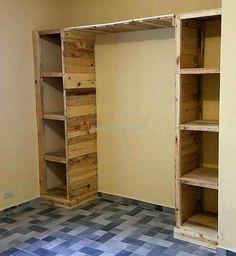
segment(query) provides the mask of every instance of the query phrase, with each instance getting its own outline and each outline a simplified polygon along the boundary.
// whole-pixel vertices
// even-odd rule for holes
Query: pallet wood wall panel
[[[96,85],[95,78],[95,55],[94,53],[95,37],[96,36],[82,32],[64,32],[64,40],[63,53],[65,74],[64,79],[64,88],[67,89],[65,101],[66,101],[66,114],[67,136],[68,179],[68,194],[71,201],[75,198],[81,200],[87,198],[96,194],[97,190],[97,172],[96,153],[97,149],[96,136],[96,95],[94,90]]]
[[[97,138],[96,134],[88,134],[90,135],[80,136],[68,139],[68,157],[69,159],[84,155],[93,153],[97,152],[97,141],[96,143]]]
[[[197,21],[190,20],[188,21],[182,21],[182,30],[181,41],[181,56],[180,58],[181,68],[195,68],[199,66],[200,62],[200,46],[199,44],[200,40],[200,36],[199,31],[200,23]]]
[[[66,96],[67,107],[66,112],[68,118],[81,116],[90,115],[95,115],[96,113],[96,96],[95,94],[81,95],[74,94],[70,94]]]
[[[200,87],[199,82],[199,78],[193,75],[188,75],[186,76],[182,76],[181,79],[181,101],[180,118],[181,123],[190,122],[188,121],[198,120],[201,114],[201,108],[199,98],[200,100],[200,95],[199,91]]]
[[[199,189],[196,187],[185,185],[181,185],[181,222],[183,222],[191,216],[198,212],[199,208]]]
[[[90,88],[94,88],[96,87],[95,74],[96,73],[81,73],[77,74],[69,74],[65,75],[65,88],[70,89],[80,88],[83,89]]]
[[[94,51],[95,45],[95,36],[93,35],[80,32],[76,33],[69,32],[65,32],[64,37],[64,64],[66,76],[65,79],[65,88],[95,88],[95,55]]]
[[[181,154],[180,159],[180,164],[181,162],[180,169],[180,175],[182,175],[186,173],[199,167],[200,165],[200,159],[201,143],[200,134],[197,134],[197,132],[191,131],[182,131],[180,137],[180,149],[181,147],[180,154]]]
[[[96,116],[95,114],[93,115],[86,115],[77,117],[67,118],[67,132],[68,138],[72,138],[74,137],[87,135],[96,133],[96,129],[97,123]]]
[[[97,158],[96,154],[90,154],[88,155],[87,155],[69,160],[69,176],[68,180],[69,184],[69,194],[70,198],[73,198],[82,195],[87,194],[91,194],[92,192],[96,193],[97,191]]]
[[[78,32],[64,32],[64,49],[63,53],[65,74],[64,81],[64,86],[67,90],[65,99],[66,103],[67,146],[68,170],[68,195],[70,200],[77,199],[82,200],[82,198],[86,199],[96,194],[97,190],[97,158],[96,154],[97,150],[96,135],[96,92],[94,89],[96,84],[95,79],[95,56],[94,51],[95,39],[94,35]]]

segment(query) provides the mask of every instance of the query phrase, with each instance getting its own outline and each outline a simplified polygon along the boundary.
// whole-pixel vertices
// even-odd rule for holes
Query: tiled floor
[[[174,256],[172,255],[185,256],[192,255],[211,256],[215,255],[215,251],[189,243],[174,239],[173,234],[174,216],[171,214],[155,211],[146,210],[136,206],[115,203],[100,200],[96,200],[81,207],[72,210],[68,210],[54,207],[41,203],[34,204],[26,207],[15,213],[5,213],[0,215],[0,256],[6,256],[11,255],[18,256],[22,255],[49,256],[57,255],[70,256],[90,255],[95,256],[126,256],[130,255],[135,256],[156,256],[160,255],[167,256]]]

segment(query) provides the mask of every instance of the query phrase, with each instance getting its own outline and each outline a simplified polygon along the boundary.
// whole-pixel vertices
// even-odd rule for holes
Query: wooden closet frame
[[[167,28],[175,26],[176,32],[177,61],[176,82],[176,193],[176,217],[177,227],[175,230],[175,236],[182,239],[194,241],[198,243],[202,235],[198,230],[194,236],[188,236],[187,232],[182,232],[181,228],[180,207],[179,158],[180,143],[179,138],[180,125],[179,118],[180,112],[179,105],[180,97],[179,93],[180,83],[180,76],[190,71],[185,69],[180,69],[180,48],[181,37],[180,20],[184,19],[197,18],[220,15],[220,9],[218,9],[181,14],[176,18],[174,14],[135,19],[103,24],[70,27],[57,30],[45,30],[35,31],[33,36],[34,40],[35,78],[36,105],[38,134],[39,180],[40,178],[40,194],[45,201],[52,204],[67,208],[72,208],[82,203],[95,197],[97,192],[97,165],[95,145],[95,141],[91,142],[89,136],[96,131],[90,131],[90,121],[89,116],[87,122],[78,123],[77,119],[84,118],[84,115],[96,115],[93,111],[94,99],[96,92],[94,46],[96,39],[96,35],[154,29]],[[43,93],[44,79],[54,79],[56,78],[61,79],[62,83],[63,106],[64,114],[52,114],[44,112]],[[47,153],[45,147],[46,142],[45,131],[45,120],[50,120],[50,122],[64,122],[65,148],[65,156]],[[42,63],[42,42],[43,38],[52,37],[59,36],[61,44],[61,70],[43,70]],[[61,190],[55,194],[48,194],[47,190],[46,167],[47,162],[56,163],[60,165],[65,165],[65,194],[61,194]],[[214,131],[218,130],[217,124],[210,125],[208,128],[201,124],[195,124],[195,130],[207,129]],[[219,73],[219,69],[214,70],[192,69],[192,74]],[[211,243],[202,239],[200,243],[212,247],[216,246],[217,242]],[[71,167],[73,170],[73,183],[68,182],[70,181]],[[74,140],[77,141],[73,146],[73,155],[70,143]],[[74,125],[70,118],[77,120]],[[67,128],[70,121],[70,129]],[[85,143],[81,149],[81,143]],[[91,80],[91,71],[93,75]],[[187,126],[183,128],[188,130]],[[96,140],[96,134],[93,138]]]

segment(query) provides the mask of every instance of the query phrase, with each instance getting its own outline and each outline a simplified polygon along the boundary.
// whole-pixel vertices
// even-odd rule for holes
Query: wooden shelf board
[[[180,74],[218,74],[220,73],[220,69],[218,68],[186,68],[184,69],[180,69]]]
[[[46,153],[45,156],[45,160],[53,162],[63,163],[65,164],[67,163],[65,155],[65,151],[63,150],[59,151],[50,153]]]
[[[214,121],[200,120],[197,120],[189,122],[181,124],[180,125],[180,130],[185,130],[202,131],[215,132],[219,132],[219,121]]]
[[[218,222],[217,215],[215,214],[207,213],[201,212],[203,213],[199,213],[195,214],[189,218],[185,221],[184,221],[182,225],[174,230],[174,237],[182,239],[186,241],[198,243],[198,244],[210,247],[211,248],[216,248],[216,247],[218,243]]]
[[[217,217],[215,214],[203,213],[197,213],[186,220],[181,226],[174,229],[174,236],[175,238],[184,240],[188,242],[192,242],[215,249],[218,243],[218,222]]]
[[[38,31],[38,32],[40,36],[49,35],[60,35],[60,31],[61,33],[60,29],[57,29],[53,30],[42,30]]]
[[[201,187],[213,189],[218,189],[218,171],[215,169],[206,168],[202,167],[189,172],[185,174],[181,177],[179,179],[181,184],[186,184]]]
[[[50,189],[47,190],[46,193],[47,196],[50,196],[58,198],[67,199],[67,192],[66,185],[62,185],[64,186],[61,186]]]
[[[174,16],[175,15],[171,14],[169,15],[157,16],[138,19],[135,19],[122,21],[110,23],[100,24],[81,26],[72,27],[66,28],[63,30],[68,31],[79,30],[92,33],[100,34],[115,33],[133,31],[151,29],[156,29],[175,26],[174,25]]]
[[[63,73],[61,72],[42,72],[41,75],[42,78],[55,77],[63,77]]]
[[[56,113],[47,113],[43,114],[43,119],[52,120],[64,121],[65,119],[65,117],[63,112],[58,112]]]

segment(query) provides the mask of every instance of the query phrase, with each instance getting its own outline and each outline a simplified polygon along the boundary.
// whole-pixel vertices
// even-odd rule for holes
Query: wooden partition
[[[218,150],[219,121],[220,85],[220,53],[221,31],[221,15],[220,10],[212,10],[179,15],[176,20],[177,67],[176,76],[176,220],[175,237],[214,248],[217,246],[218,240]]]

